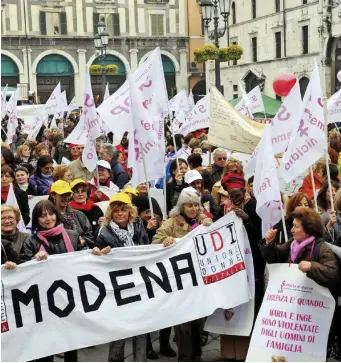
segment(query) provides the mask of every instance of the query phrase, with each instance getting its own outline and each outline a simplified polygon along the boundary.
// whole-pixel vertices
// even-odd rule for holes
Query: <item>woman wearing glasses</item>
[[[69,229],[75,231],[79,234],[80,238],[80,242],[83,247],[92,248],[94,244],[94,240],[92,228],[89,221],[85,215],[81,211],[73,209],[69,205],[72,195],[72,191],[70,187],[69,183],[62,180],[57,180],[51,187],[49,199],[56,207],[61,216],[61,221],[66,229]]]
[[[51,186],[53,183],[53,160],[49,155],[45,155],[38,158],[37,167],[34,175],[31,176],[29,180],[32,185],[36,188],[38,196],[47,195]]]

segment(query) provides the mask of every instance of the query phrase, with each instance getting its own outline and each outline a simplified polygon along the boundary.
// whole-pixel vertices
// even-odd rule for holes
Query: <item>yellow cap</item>
[[[114,202],[120,202],[126,204],[131,204],[131,201],[129,197],[126,193],[122,192],[119,192],[111,197],[109,204],[110,202],[110,204]]]
[[[72,191],[69,184],[65,181],[61,180],[59,180],[57,181],[51,185],[50,191],[51,193],[54,192],[60,195],[63,194],[68,193],[72,193]]]
[[[138,193],[137,189],[130,187],[128,187],[122,191],[125,193],[130,193],[134,195],[134,196],[138,196],[139,193]]]
[[[88,183],[85,181],[81,179],[77,179],[73,180],[70,184],[70,188],[73,189],[76,185],[81,184],[87,185]]]

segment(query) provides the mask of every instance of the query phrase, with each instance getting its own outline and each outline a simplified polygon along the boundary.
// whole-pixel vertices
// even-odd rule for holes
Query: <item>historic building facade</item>
[[[322,86],[327,97],[332,94],[341,86],[335,77],[341,66],[341,0],[231,0],[229,27],[230,44],[240,44],[245,51],[239,62],[221,63],[221,77],[225,96],[229,99],[240,97],[241,93],[238,87],[238,80],[244,82],[247,92],[259,84],[266,95],[276,98],[272,86],[274,78],[282,72],[291,72],[297,76],[300,83],[301,90],[304,94],[312,72],[314,59],[318,61],[320,66]],[[206,77],[207,87],[215,83],[214,62],[206,62],[207,72]],[[221,42],[221,47],[226,46],[226,37]]]
[[[125,65],[129,64],[134,71],[155,47],[160,46],[169,97],[182,88],[188,88],[188,75],[187,36],[184,0],[3,0],[1,6],[2,26],[1,85],[16,86],[17,83],[27,83],[31,91],[35,91],[43,104],[46,100],[56,84],[60,81],[69,101],[75,94],[79,104],[83,104],[83,97],[86,67],[95,64],[115,64],[118,68],[117,74],[106,78],[110,83],[110,93],[114,92],[125,80]],[[94,38],[99,20],[103,20],[109,33],[109,42],[106,59],[100,62],[94,44]],[[102,94],[101,76],[92,76],[93,95]]]

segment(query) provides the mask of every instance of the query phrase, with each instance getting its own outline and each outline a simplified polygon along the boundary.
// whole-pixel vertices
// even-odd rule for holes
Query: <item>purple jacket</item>
[[[35,175],[32,175],[29,179],[29,181],[32,185],[37,187],[37,195],[40,196],[44,195],[48,195],[49,188],[50,188],[54,181],[52,175],[51,176],[46,178],[42,177],[39,177]]]

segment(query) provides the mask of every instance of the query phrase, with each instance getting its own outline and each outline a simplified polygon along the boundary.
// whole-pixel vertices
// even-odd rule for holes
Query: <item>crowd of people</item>
[[[35,259],[39,261],[47,259],[49,255],[92,249],[92,253],[100,258],[115,248],[156,243],[170,246],[200,225],[207,226],[232,211],[242,220],[250,242],[255,268],[255,320],[264,296],[264,275],[266,263],[294,263],[310,278],[320,285],[328,288],[336,300],[341,294],[341,262],[325,242],[341,246],[341,192],[339,179],[341,162],[341,135],[333,129],[329,135],[330,171],[333,190],[329,189],[325,164],[328,160],[321,160],[314,164],[313,173],[314,185],[309,173],[305,178],[299,191],[290,196],[281,195],[286,212],[285,225],[290,239],[286,240],[282,220],[262,237],[261,220],[256,211],[256,202],[253,191],[253,177],[246,180],[243,163],[234,158],[224,149],[210,147],[204,129],[186,136],[176,135],[175,143],[166,130],[166,167],[167,173],[165,210],[161,208],[156,199],[151,198],[153,215],[150,208],[147,184],[143,182],[135,188],[129,183],[132,172],[127,166],[129,136],[126,132],[119,146],[113,146],[113,134],[100,137],[95,145],[99,160],[95,172],[89,172],[82,161],[81,155],[85,145],[66,144],[62,141],[73,129],[79,120],[79,115],[73,114],[64,124],[63,134],[59,128],[42,128],[36,139],[32,139],[21,129],[24,121],[20,120],[15,141],[10,145],[6,144],[6,120],[3,120],[1,154],[1,263],[8,269],[15,269],[17,265]],[[177,353],[170,345],[172,327],[163,329],[159,332],[160,354],[169,357],[177,356],[179,361],[198,361],[207,340],[204,318],[174,326]],[[221,335],[221,361],[245,361],[251,337]],[[341,358],[341,307],[336,305],[328,346],[328,357]],[[134,356],[136,360],[159,359],[148,334],[133,337]],[[124,361],[125,339],[110,343],[108,361]],[[7,200],[11,182],[19,207],[8,205]],[[40,200],[30,212],[29,198],[47,195],[47,200]],[[77,361],[77,351],[63,353],[65,361]],[[17,230],[21,215],[30,233],[24,233]],[[104,214],[97,203],[106,201],[108,206]],[[314,186],[317,192],[318,213],[314,207]],[[52,357],[42,357],[36,361],[54,361]],[[334,211],[330,199],[334,199]],[[226,310],[226,320],[230,316]]]

